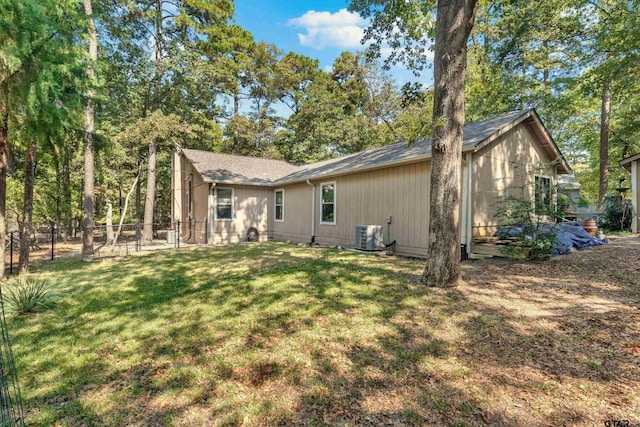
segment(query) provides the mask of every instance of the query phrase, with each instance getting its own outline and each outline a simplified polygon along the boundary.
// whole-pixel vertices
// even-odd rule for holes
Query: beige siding
[[[355,225],[367,224],[384,226],[384,238],[386,242],[396,240],[396,251],[401,254],[422,256],[426,254],[428,222],[428,209],[430,162],[423,162],[383,169],[343,176],[328,181],[336,181],[336,225],[321,224],[321,196],[320,185],[326,180],[317,180],[313,182],[316,188],[316,217],[315,221],[317,242],[324,245],[340,245],[353,248],[355,241]],[[392,217],[391,225],[387,224],[387,217]]]
[[[273,238],[277,241],[290,241],[298,243],[305,243],[309,242],[312,234],[311,229],[312,203],[312,187],[305,183],[301,183],[286,186],[276,187],[284,189],[284,222],[273,222]],[[273,200],[268,208],[274,213],[275,207]],[[274,192],[275,188],[269,191]]]
[[[208,216],[208,204],[209,184],[204,182],[198,172],[194,169],[193,165],[182,156],[178,156],[178,158],[174,160],[176,168],[174,172],[174,191],[176,195],[174,197],[174,222],[180,221],[181,236],[183,240],[192,243],[201,243],[205,242],[206,236],[205,222]],[[190,181],[193,193],[191,200],[191,209],[189,215],[189,206],[188,199],[189,183]],[[175,215],[179,210],[180,216]]]
[[[474,236],[487,236],[494,233],[500,221],[495,216],[499,198],[509,194],[520,196],[533,200],[534,192],[534,176],[539,173],[552,178],[552,184],[555,185],[555,168],[542,170],[543,166],[552,160],[537,142],[537,138],[528,125],[521,125],[513,129],[473,154],[472,177],[472,231]]]
[[[352,248],[355,243],[355,226],[363,224],[382,225],[384,229],[384,238],[386,243],[396,240],[396,253],[413,256],[426,256],[428,233],[430,161],[417,163],[343,176],[325,180],[316,180],[312,182],[316,191],[315,214],[315,230],[316,242],[322,245],[339,245]],[[284,222],[273,223],[274,240],[301,243],[309,243],[312,234],[311,217],[313,187],[305,183],[280,187],[285,190]],[[325,182],[336,182],[336,225],[321,224],[321,185]],[[466,236],[466,202],[461,211],[460,226],[464,243]],[[464,194],[466,183],[463,178],[463,191],[461,198],[467,200]],[[463,164],[463,177],[466,176],[466,164]],[[386,224],[388,216],[392,218],[391,225]]]
[[[211,184],[205,182],[190,162],[181,155],[174,155],[173,160],[173,214],[174,222],[180,221],[181,236],[183,241],[191,243],[233,243],[245,240],[249,228],[254,227],[258,230],[261,240],[266,240],[272,237],[273,213],[272,209],[273,190],[267,187],[250,186],[218,185],[234,189],[234,212],[232,221],[215,221],[213,213],[214,201]],[[188,204],[188,188],[191,180],[193,192],[190,216]],[[209,231],[207,236],[207,227]]]
[[[208,199],[211,206],[209,221],[211,225],[210,243],[233,243],[245,241],[249,228],[254,227],[258,230],[261,242],[272,238],[273,214],[273,189],[267,187],[249,186],[242,186],[219,184],[220,188],[233,188],[233,220],[214,220],[214,198],[212,193]],[[206,196],[203,200],[207,200]]]

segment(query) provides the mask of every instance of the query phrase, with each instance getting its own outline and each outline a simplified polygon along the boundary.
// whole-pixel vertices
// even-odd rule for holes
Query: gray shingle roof
[[[271,185],[273,181],[299,170],[299,166],[293,165],[284,161],[252,157],[240,156],[188,149],[182,149],[183,153],[192,163],[205,182],[213,182],[231,184],[264,185]]]
[[[304,165],[297,171],[279,179],[275,182],[281,183],[304,180],[348,172],[356,169],[369,168],[408,161],[423,158],[429,158],[431,154],[431,139],[424,139],[409,145],[405,142],[396,143],[312,164]],[[465,125],[463,135],[463,152],[471,149],[523,115],[527,114],[529,110],[521,110],[493,119]]]
[[[206,182],[214,182],[232,184],[263,185],[275,185],[333,176],[363,169],[368,169],[428,158],[431,156],[431,139],[424,139],[416,142],[409,146],[405,141],[315,163],[303,165],[293,165],[284,161],[231,155],[186,149],[182,150]],[[529,117],[534,110],[528,109],[514,112],[493,119],[467,124],[464,129],[463,151],[473,151],[489,138],[511,124],[523,118]]]

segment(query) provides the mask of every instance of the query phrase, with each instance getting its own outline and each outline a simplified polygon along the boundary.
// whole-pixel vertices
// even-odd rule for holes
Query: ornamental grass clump
[[[20,315],[39,311],[51,308],[60,300],[61,295],[55,288],[54,284],[45,279],[25,276],[21,276],[16,279],[10,281],[8,286],[3,287],[2,292],[3,302],[8,312],[14,313]]]

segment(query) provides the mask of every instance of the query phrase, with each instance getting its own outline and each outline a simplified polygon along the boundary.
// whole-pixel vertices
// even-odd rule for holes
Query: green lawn
[[[439,355],[445,354],[448,344],[429,335],[431,327],[416,337],[401,324],[411,319],[428,300],[426,288],[406,284],[420,264],[385,260],[335,250],[315,250],[282,244],[262,244],[163,253],[88,264],[77,259],[41,264],[42,274],[63,281],[64,302],[51,311],[11,320],[10,327],[29,421],[41,425],[60,424],[195,424],[215,420],[221,423],[254,422],[265,423],[340,419],[355,409],[365,416],[373,408],[355,408],[368,387],[384,390],[386,381],[403,381],[426,351]],[[394,409],[389,416],[410,421],[419,415],[409,400],[403,407]],[[430,324],[444,318],[442,307],[432,306]]]
[[[423,265],[421,261],[362,255],[330,249],[316,249],[276,243],[266,243],[166,252],[88,263],[73,259],[42,263],[35,267],[35,273],[58,281],[66,296],[54,309],[33,315],[8,318],[29,425],[169,425],[380,424],[385,423],[439,425],[528,425],[528,420],[555,420],[548,412],[567,401],[561,380],[546,374],[549,365],[536,365],[535,351],[548,356],[547,338],[561,343],[566,338],[553,330],[555,326],[535,313],[528,319],[525,304],[534,304],[522,293],[511,303],[489,296],[493,285],[446,290],[425,288],[416,282]],[[495,405],[518,396],[558,396],[559,401],[539,400],[537,416],[522,415],[517,403],[504,408]],[[566,337],[568,355],[583,348],[573,335]],[[574,375],[588,387],[578,393],[596,396],[588,376]],[[593,360],[584,360],[584,370],[595,369]],[[521,313],[508,318],[513,303]],[[514,350],[520,337],[526,348]],[[509,376],[523,384],[509,385]]]

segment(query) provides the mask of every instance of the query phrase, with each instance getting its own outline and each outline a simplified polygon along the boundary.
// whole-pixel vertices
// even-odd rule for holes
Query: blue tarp
[[[592,236],[582,228],[580,222],[565,222],[563,223],[544,223],[539,225],[540,232],[547,233],[554,233],[556,239],[552,251],[552,256],[564,254],[570,251],[572,247],[579,249],[592,246],[596,246],[608,243],[608,239],[598,239]],[[524,227],[518,226],[500,228],[495,234],[499,236],[516,236],[521,235],[524,231]]]

